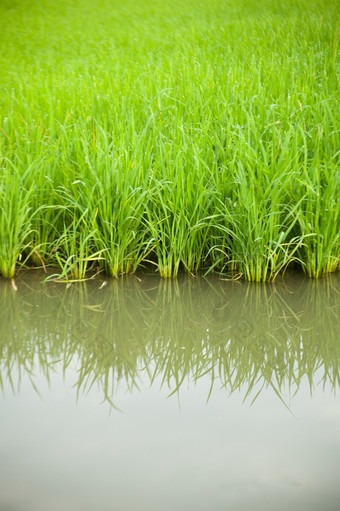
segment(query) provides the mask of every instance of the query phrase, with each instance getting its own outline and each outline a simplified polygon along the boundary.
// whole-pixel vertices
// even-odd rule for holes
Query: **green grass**
[[[2,1],[0,7],[0,270],[3,277],[13,277],[18,263],[56,266],[62,278],[83,278],[90,268],[115,276],[132,272],[149,260],[163,277],[175,277],[181,269],[193,273],[200,270],[239,275],[251,281],[273,280],[293,262],[313,278],[340,269],[340,177],[339,60],[340,15],[338,0],[262,0],[256,1],[214,0],[209,1],[173,0],[166,3],[156,0],[100,1],[94,4],[88,0],[32,0]]]

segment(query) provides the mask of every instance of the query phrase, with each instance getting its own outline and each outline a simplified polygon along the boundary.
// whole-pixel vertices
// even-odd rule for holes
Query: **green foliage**
[[[14,171],[10,171],[1,172],[0,189],[0,272],[4,278],[13,278],[15,274],[15,267],[17,262],[21,257],[22,253],[27,247],[28,238],[31,232],[31,227],[32,211],[30,205],[30,201],[32,189],[25,188],[24,184],[26,175],[21,176]]]
[[[175,277],[181,267],[187,271],[217,271],[257,281],[272,280],[291,263],[298,265],[312,278],[339,269],[340,246],[339,179],[339,43],[338,4],[336,0],[183,1],[137,0],[99,2],[32,0],[29,7],[21,0],[13,4],[4,1],[0,6],[0,109],[0,241],[1,272],[4,277],[13,276],[20,255],[32,265],[59,265],[62,277],[82,278],[92,266],[113,276],[134,272],[145,260],[153,262],[163,277]]]

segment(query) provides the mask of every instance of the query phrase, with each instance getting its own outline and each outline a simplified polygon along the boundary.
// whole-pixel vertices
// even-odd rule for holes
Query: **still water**
[[[42,283],[43,274],[32,271],[18,277],[15,290],[10,282],[0,281],[0,511],[194,511],[262,510],[337,511],[340,507],[340,275],[336,274],[316,282],[296,274],[274,284],[263,285],[223,281],[216,278],[196,278],[182,277],[175,281],[164,281],[153,275],[142,274],[118,280],[96,280],[69,285],[54,282]]]

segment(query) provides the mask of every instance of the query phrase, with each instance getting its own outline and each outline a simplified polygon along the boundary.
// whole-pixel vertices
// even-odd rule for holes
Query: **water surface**
[[[43,274],[28,272],[16,279],[17,292],[9,281],[0,280],[0,382],[2,390],[0,405],[0,511],[81,510],[258,510],[338,510],[339,497],[340,422],[339,375],[340,351],[340,274],[316,282],[299,275],[287,276],[279,283],[262,285],[223,281],[216,278],[196,278],[182,277],[175,281],[160,280],[157,276],[141,274],[118,280],[95,280],[76,284],[42,283]]]

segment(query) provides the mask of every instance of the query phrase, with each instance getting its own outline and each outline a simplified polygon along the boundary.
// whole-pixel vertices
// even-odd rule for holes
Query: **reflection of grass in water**
[[[339,367],[340,359],[340,346],[338,340],[339,308],[339,294],[336,287],[336,279],[328,279],[318,282],[301,280],[299,289],[289,283],[255,286],[243,283],[229,283],[208,279],[186,279],[171,281],[146,280],[141,282],[132,277],[122,281],[111,281],[99,291],[97,283],[81,283],[68,289],[50,284],[37,288],[33,293],[21,283],[18,293],[2,282],[0,310],[6,311],[7,322],[0,322],[1,387],[8,380],[14,389],[15,383],[11,381],[12,369],[18,366],[20,375],[26,373],[34,380],[34,375],[40,368],[47,378],[55,363],[60,361],[65,372],[75,361],[78,368],[76,384],[77,392],[88,391],[95,384],[100,386],[106,399],[114,400],[116,386],[123,381],[130,389],[138,387],[141,375],[147,373],[151,384],[159,381],[173,393],[179,390],[185,380],[195,382],[207,374],[211,380],[211,392],[216,384],[224,387],[230,392],[241,390],[253,400],[264,387],[272,387],[280,398],[284,399],[285,392],[297,392],[303,378],[308,378],[312,391],[317,370],[323,381],[335,389],[340,385]]]

